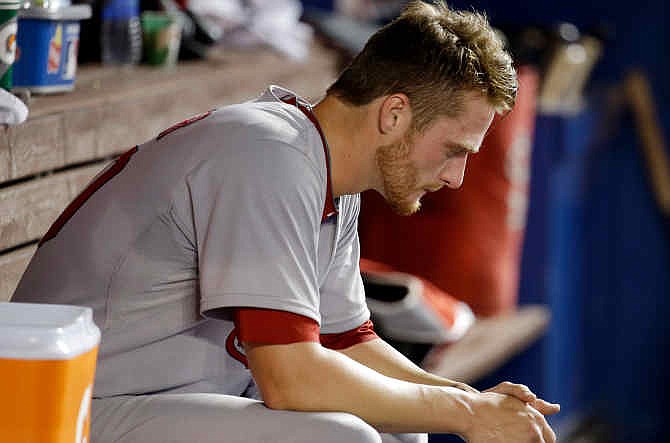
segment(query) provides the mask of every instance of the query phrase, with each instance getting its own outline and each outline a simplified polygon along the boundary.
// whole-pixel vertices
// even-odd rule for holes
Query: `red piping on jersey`
[[[326,162],[327,176],[327,194],[321,221],[323,222],[328,218],[337,213],[337,210],[334,201],[332,187],[330,161],[330,157],[325,136],[319,123],[312,111],[298,102],[297,97],[294,96],[289,98],[282,98],[281,100],[287,103],[295,106],[313,123],[321,138]]]
[[[157,141],[176,130],[208,117],[214,111],[207,111],[207,112],[197,115],[185,120],[178,123],[166,129],[159,134],[156,138]]]
[[[39,242],[38,247],[42,246],[42,244],[56,236],[63,226],[74,214],[95,192],[123,169],[131,158],[138,150],[138,145],[123,154],[116,160],[114,164],[97,177],[87,188],[72,201],[53,224]]]

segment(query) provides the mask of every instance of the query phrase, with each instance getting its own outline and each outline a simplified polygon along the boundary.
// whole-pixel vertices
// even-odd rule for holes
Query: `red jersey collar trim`
[[[313,113],[309,104],[306,105],[299,101],[297,97],[294,95],[292,96],[282,97],[281,100],[289,104],[296,106],[313,124],[317,130],[321,138],[325,157],[326,165],[327,183],[326,198],[321,221],[322,223],[338,212],[335,203],[332,188],[332,183],[330,161],[330,154],[326,139],[321,127],[316,117]]]

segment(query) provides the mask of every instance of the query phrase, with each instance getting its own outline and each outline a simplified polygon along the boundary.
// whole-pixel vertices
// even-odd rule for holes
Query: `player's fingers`
[[[558,413],[560,410],[560,404],[550,403],[542,399],[537,398],[534,402],[530,402],[531,406],[532,406],[539,412],[544,415],[550,415]]]
[[[555,443],[556,441],[556,437],[555,433],[551,428],[545,420],[544,422],[539,425],[541,429],[542,433],[545,443]]]
[[[487,392],[492,392],[509,395],[514,397],[522,401],[529,403],[535,402],[537,400],[537,396],[526,386],[521,384],[517,384],[509,382],[504,382],[486,391]]]
[[[458,382],[454,382],[452,386],[453,387],[457,388],[464,391],[474,393],[478,393],[480,392],[476,389],[464,383]]]
[[[529,406],[527,406],[531,411],[531,413],[534,417],[535,421],[535,425],[539,430],[543,440],[546,443],[556,443],[556,436],[554,432],[549,425],[543,415],[538,413],[540,412]]]

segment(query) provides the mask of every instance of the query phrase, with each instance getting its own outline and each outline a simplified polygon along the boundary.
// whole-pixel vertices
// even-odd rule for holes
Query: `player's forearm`
[[[439,386],[448,386],[457,387],[461,389],[466,388],[474,392],[475,390],[464,384],[442,377],[427,372],[420,368],[391,346],[381,339],[375,339],[338,351],[343,354],[368,367],[386,376],[410,382]]]
[[[290,351],[274,346],[247,349],[251,370],[258,383],[266,403],[270,408],[304,411],[336,411],[353,413],[383,432],[438,432],[461,433],[468,429],[472,421],[472,410],[469,405],[469,393],[453,388],[410,383],[385,376],[334,351],[327,350],[314,343],[293,344]]]

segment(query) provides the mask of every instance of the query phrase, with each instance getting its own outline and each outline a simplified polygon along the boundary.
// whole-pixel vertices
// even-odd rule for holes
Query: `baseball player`
[[[196,116],[129,150],[92,181],[46,233],[14,296],[13,301],[89,305],[102,332],[91,414],[91,441],[102,442],[426,442],[428,432],[453,432],[472,442],[555,442],[555,436],[542,415],[556,412],[559,407],[539,399],[525,386],[505,382],[486,392],[420,370],[374,334],[360,276],[357,224],[360,191],[375,188],[399,214],[413,213],[425,192],[461,185],[467,156],[477,151],[495,113],[510,109],[514,102],[517,81],[510,58],[483,17],[475,13],[451,11],[445,5],[414,2],[392,23],[378,32],[315,107],[289,90],[272,85],[258,99]]]

